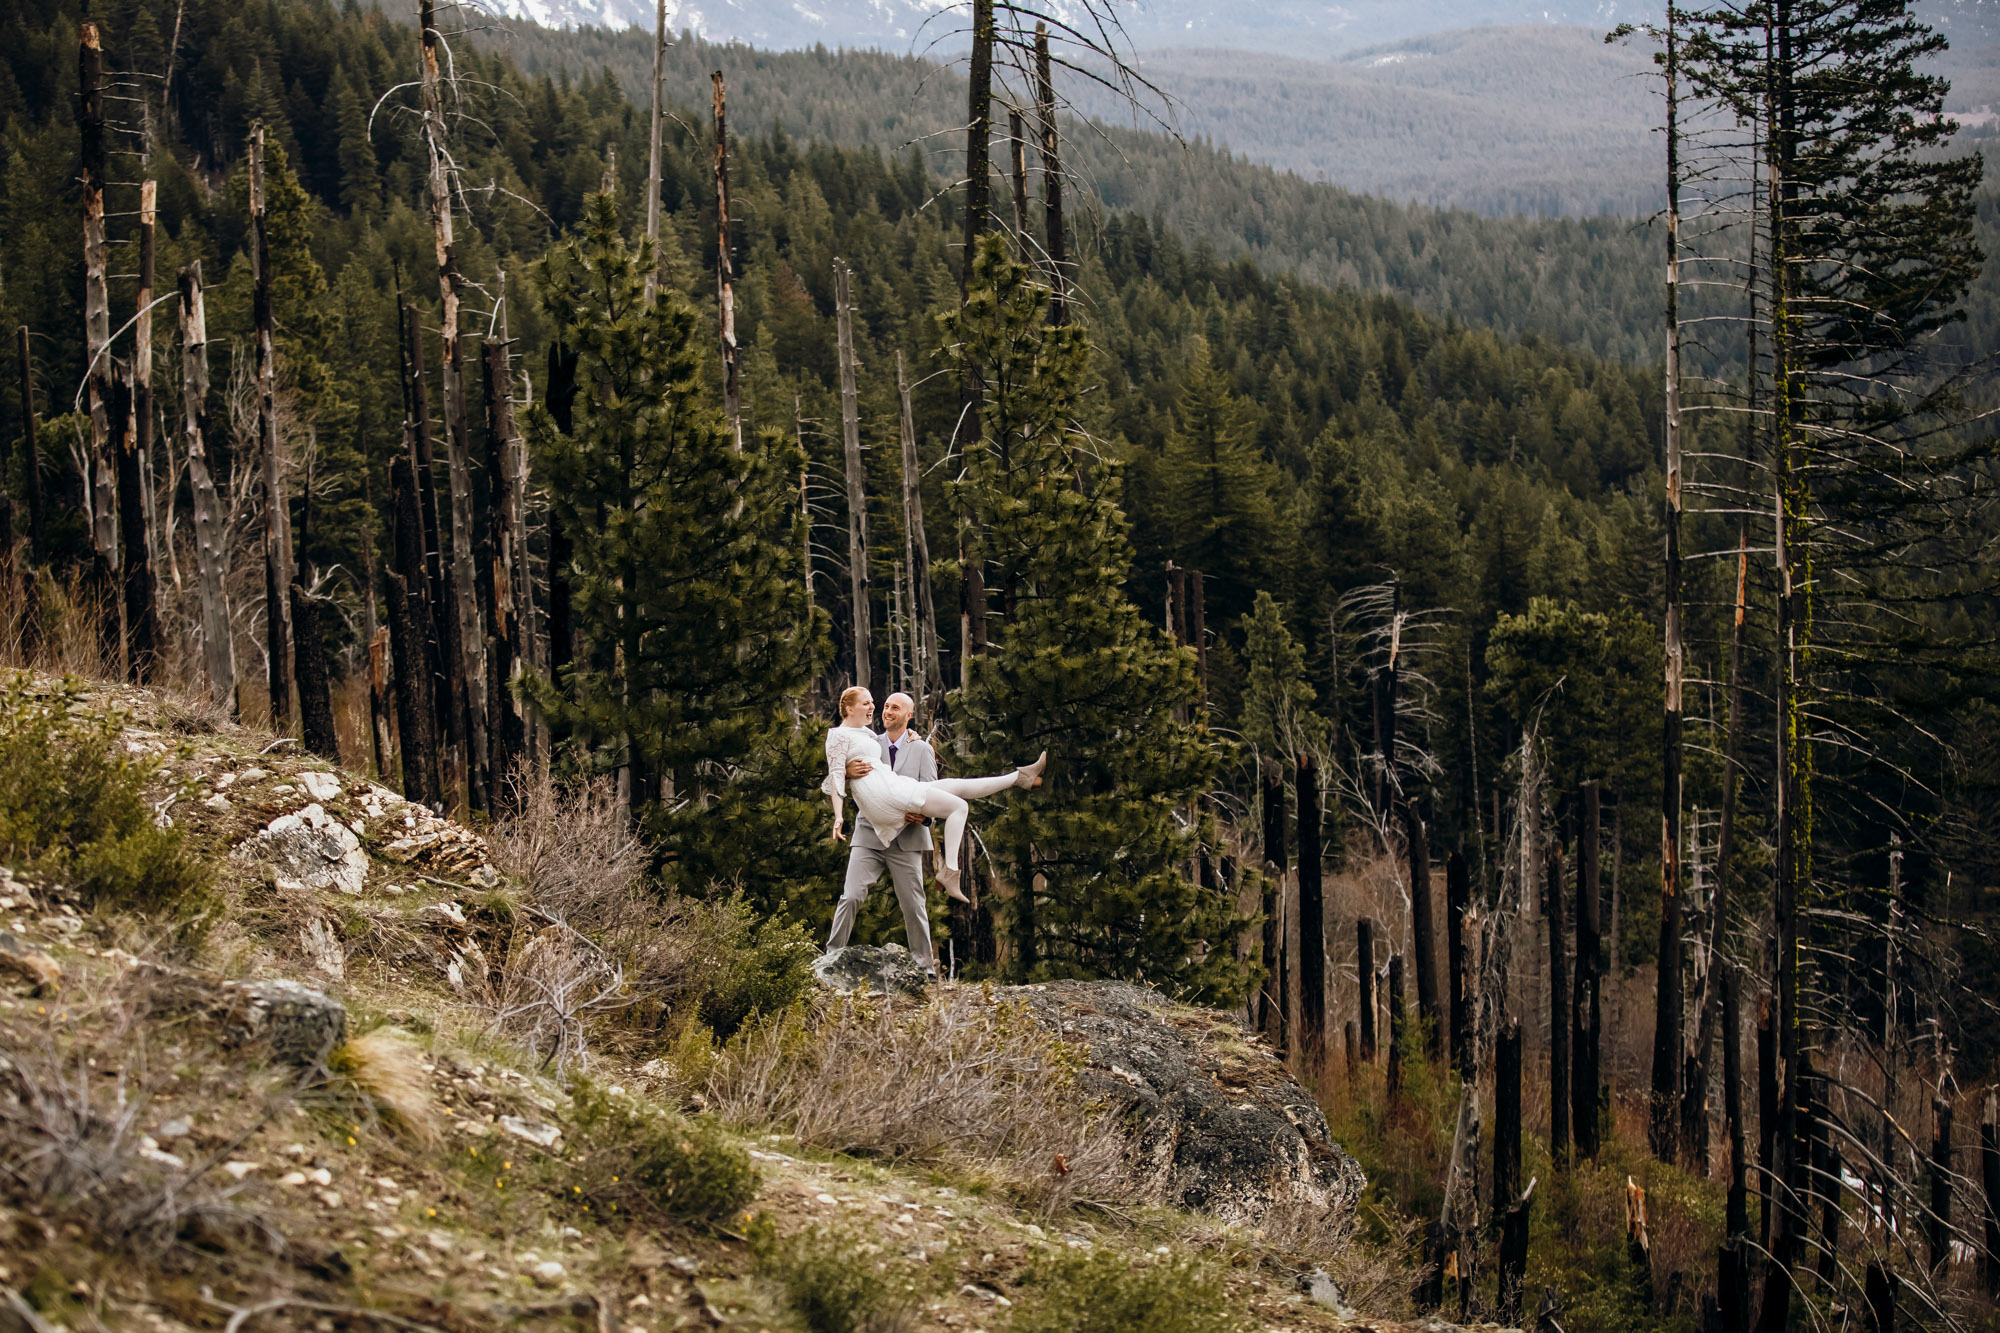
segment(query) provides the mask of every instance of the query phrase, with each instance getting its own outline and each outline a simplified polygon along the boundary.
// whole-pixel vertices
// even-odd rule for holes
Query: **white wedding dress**
[[[884,758],[877,735],[864,727],[835,726],[829,730],[825,744],[828,772],[820,790],[828,795],[844,799],[851,794],[861,819],[866,819],[886,846],[892,843],[905,827],[905,815],[921,813],[926,794],[926,783],[893,771]],[[847,764],[856,757],[871,763],[871,772],[865,777],[851,781],[846,776]]]

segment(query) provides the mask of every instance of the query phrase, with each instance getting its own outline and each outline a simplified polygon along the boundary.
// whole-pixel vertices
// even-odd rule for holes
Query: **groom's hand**
[[[904,822],[905,826],[919,825],[926,824],[928,821],[924,815],[912,812],[906,812],[904,816]]]
[[[866,759],[852,758],[847,763],[845,774],[851,779],[860,779],[869,775],[873,767]]]

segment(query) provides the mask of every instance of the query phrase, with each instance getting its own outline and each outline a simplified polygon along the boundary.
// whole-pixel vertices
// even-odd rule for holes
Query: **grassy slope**
[[[0,881],[0,926],[54,955],[68,975],[56,994],[0,985],[0,1050],[45,1096],[49,1123],[90,1129],[63,1139],[90,1181],[0,1209],[0,1280],[70,1328],[221,1328],[231,1311],[286,1296],[303,1302],[259,1313],[253,1327],[381,1327],[343,1308],[379,1310],[437,1329],[799,1327],[750,1250],[744,1214],[708,1226],[634,1214],[571,1091],[529,1051],[502,1037],[444,974],[449,960],[503,955],[524,917],[521,889],[503,880],[490,889],[484,841],[343,774],[325,810],[355,824],[371,860],[363,895],[278,890],[226,854],[244,835],[310,800],[301,775],[327,766],[160,696],[106,687],[89,704],[127,714],[126,742],[162,757],[150,794],[224,872],[218,886],[227,910],[195,952],[162,969],[145,962],[176,953],[159,924],[116,913],[82,914],[50,885]],[[900,1164],[813,1152],[763,1126],[735,1124],[723,1140],[748,1149],[763,1181],[748,1211],[768,1214],[782,1233],[834,1223],[884,1266],[889,1290],[903,1289],[909,1328],[1003,1328],[1021,1274],[1052,1247],[1109,1247],[1139,1262],[1159,1248],[1210,1255],[1224,1266],[1234,1304],[1263,1327],[1340,1328],[1344,1323],[1295,1293],[1296,1259],[1271,1252],[1257,1235],[1165,1209],[1029,1213],[989,1176],[941,1158]],[[235,1044],[184,1000],[222,976],[297,978],[339,994],[350,1010],[350,1048],[332,1060],[333,1078],[306,1079]],[[594,1063],[591,1085],[634,1107],[684,1104],[654,1053],[630,1043]],[[505,1117],[566,1130],[553,1152],[509,1135]],[[333,963],[314,922],[340,941]],[[19,1135],[0,1154],[18,1164]]]

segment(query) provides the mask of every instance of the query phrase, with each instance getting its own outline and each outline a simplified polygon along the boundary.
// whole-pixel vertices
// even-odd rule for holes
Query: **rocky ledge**
[[[1040,1025],[1085,1051],[1079,1089],[1120,1119],[1149,1198],[1243,1224],[1336,1234],[1352,1219],[1365,1182],[1360,1166],[1332,1140],[1324,1114],[1269,1046],[1228,1014],[1177,1003],[1146,987],[1117,982],[1063,981],[994,989],[995,1001],[1022,1001]],[[879,948],[847,947],[823,959],[815,974],[830,988],[845,994],[864,984],[873,994],[921,993],[921,974],[904,950],[894,945]]]

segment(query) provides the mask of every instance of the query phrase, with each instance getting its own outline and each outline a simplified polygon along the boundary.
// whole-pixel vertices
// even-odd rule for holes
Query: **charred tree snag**
[[[1283,1047],[1285,1038],[1286,972],[1282,953],[1284,926],[1282,911],[1288,862],[1285,834],[1285,796],[1281,771],[1273,761],[1265,760],[1260,768],[1264,860],[1268,877],[1262,903],[1262,946],[1267,975],[1258,997],[1257,1027]]]
[[[1601,1033],[1600,842],[1601,817],[1599,784],[1594,780],[1582,784],[1580,828],[1577,861],[1576,943],[1571,1086],[1571,1126],[1578,1155],[1594,1160],[1599,1152],[1600,1058]]]
[[[150,535],[147,530],[146,470],[151,456],[154,424],[152,307],[156,257],[155,244],[157,183],[149,179],[140,184],[139,275],[130,414],[127,426],[118,439],[118,475],[120,534],[123,551],[123,589],[128,677],[136,684],[150,684],[158,667],[160,647]]]
[[[289,588],[297,657],[297,672],[303,745],[306,751],[338,763],[340,758],[331,702],[325,648],[314,600],[296,579]]]
[[[97,23],[87,20],[80,24],[78,121],[81,138],[80,179],[83,213],[85,349],[87,360],[85,387],[89,432],[89,469],[84,481],[93,549],[99,567],[97,577],[106,583],[116,568],[118,536],[115,525],[111,422],[109,417],[112,374],[104,191],[108,179],[103,80],[103,56]]]
[[[1496,1042],[1494,1107],[1495,1125],[1492,1209],[1495,1218],[1503,1217],[1515,1201],[1520,1189],[1521,1157],[1521,1100],[1522,1040],[1519,1020],[1510,1016],[1502,1026]]]
[[[735,450],[740,452],[743,446],[741,414],[740,353],[736,331],[727,140],[726,93],[724,77],[719,70],[712,73],[712,108],[715,134],[714,175],[717,200],[717,270],[718,320],[723,372],[724,406]]]
[[[1406,1034],[1404,1030],[1404,957],[1399,953],[1391,955],[1388,965],[1388,1033],[1387,1090],[1392,1099],[1400,1093],[1403,1080],[1403,1063]]]
[[[30,557],[34,566],[44,566],[47,560],[40,472],[40,455],[38,425],[35,403],[29,327],[23,323],[17,330],[19,372],[24,420],[24,477],[29,516]]]
[[[1062,172],[1047,24],[1038,21],[1035,38],[1036,94],[1044,209],[1044,246],[1048,259],[1051,290],[1048,321],[1053,327],[1066,323],[1067,263]]]
[[[1466,986],[1467,960],[1465,954],[1465,917],[1470,908],[1469,866],[1462,852],[1454,851],[1446,861],[1447,920],[1447,964],[1449,980],[1450,1044],[1455,1067],[1463,1078],[1470,1078],[1474,1068],[1468,991]]]
[[[1362,1062],[1373,1063],[1376,1052],[1376,1006],[1374,990],[1373,922],[1363,917],[1356,922],[1357,958],[1356,964],[1358,985],[1357,1008],[1360,1025],[1360,1051]]]
[[[182,269],[179,280],[179,321],[181,352],[182,431],[192,500],[204,666],[213,701],[235,713],[236,703],[233,633],[227,597],[227,556],[223,511],[208,461],[210,385],[204,300],[199,260]]]
[[[432,661],[429,645],[433,634],[427,602],[419,590],[424,580],[425,559],[419,495],[408,454],[397,456],[391,467],[395,569],[388,576],[391,646],[395,660],[397,717],[401,742],[401,776],[406,798],[433,807],[443,800],[444,793],[439,771]]]
[[[1310,754],[1300,755],[1297,774],[1298,900],[1299,925],[1300,1029],[1298,1045],[1310,1070],[1317,1070],[1324,1054],[1325,990],[1324,904],[1322,889],[1321,796],[1316,762]]]
[[[1559,1170],[1567,1165],[1571,1149],[1570,1117],[1572,1108],[1570,1081],[1571,998],[1568,978],[1564,876],[1560,842],[1550,846],[1546,863],[1545,885],[1549,947],[1549,998],[1550,1144],[1551,1158]]]
[[[267,674],[272,729],[288,731],[291,717],[293,659],[289,599],[291,560],[288,499],[277,430],[276,381],[271,259],[268,247],[263,165],[265,130],[261,122],[252,127],[250,186],[250,248],[252,268],[256,395],[259,443],[265,498],[263,533],[266,602]]]
[[[867,516],[866,478],[859,435],[857,370],[853,338],[849,267],[838,259],[834,266],[840,394],[848,519],[848,544],[854,684],[867,689],[872,685],[871,589]]]

